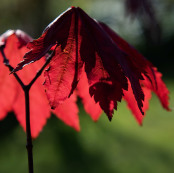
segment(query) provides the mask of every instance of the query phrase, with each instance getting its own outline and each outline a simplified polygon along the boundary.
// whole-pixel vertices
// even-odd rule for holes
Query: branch
[[[19,77],[14,71],[13,73],[14,68],[9,64],[9,61],[6,56],[4,52],[4,46],[0,46],[0,50],[3,57],[3,61],[4,65],[8,67],[10,71],[14,76],[22,88],[25,94],[25,100],[26,118],[26,128],[27,142],[26,146],[28,153],[28,157],[29,173],[33,173],[33,156],[32,147],[33,149],[31,133],[30,118],[30,107],[29,92],[31,87],[38,78],[42,73],[45,68],[49,63],[52,58],[53,54],[53,52],[50,54],[45,63],[37,73],[35,76],[28,85],[24,85],[24,84]]]
[[[30,89],[28,85],[24,85],[24,84],[16,73],[12,73],[16,79],[17,81],[20,85],[25,94],[25,101],[26,117],[26,126],[27,142],[26,146],[28,153],[28,159],[29,173],[33,173],[33,159],[32,146],[33,148],[31,135],[30,118],[30,112],[29,95],[29,89]],[[8,67],[10,71],[11,72],[12,72],[14,68],[9,64],[9,60],[7,59],[5,54],[4,51],[4,46],[2,46],[1,48],[0,46],[0,50],[3,57],[3,61],[4,65]]]
[[[14,68],[9,64],[9,60],[7,59],[5,54],[4,51],[4,46],[2,46],[1,48],[0,46],[1,55],[2,53],[3,61],[4,65],[8,67],[10,72],[12,72]],[[13,74],[17,81],[23,89],[25,86],[24,84],[16,73],[13,73]]]
[[[41,68],[36,74],[32,81],[28,84],[29,89],[37,79],[42,73],[46,66],[48,65],[52,58],[53,54],[53,52],[52,52],[47,59],[45,63]]]
[[[26,118],[26,130],[27,138],[27,142],[26,146],[28,154],[28,161],[29,169],[29,173],[33,173],[34,169],[33,171],[33,154],[32,147],[33,149],[32,140],[31,133],[30,118],[30,106],[29,93],[29,89],[26,85],[25,91],[24,89],[25,97],[25,102]]]

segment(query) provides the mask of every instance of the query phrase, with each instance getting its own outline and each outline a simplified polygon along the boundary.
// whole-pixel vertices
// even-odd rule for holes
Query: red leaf
[[[59,46],[55,49],[54,55],[50,63],[49,68],[45,73],[45,75],[46,79],[44,84],[46,89],[46,91],[50,104],[53,109],[60,103],[66,99],[72,94],[74,89],[75,89],[79,79],[81,72],[83,64],[80,58],[79,53],[79,47],[78,43],[80,42],[80,39],[77,33],[78,33],[78,29],[75,18],[75,17],[74,13],[71,17],[72,17],[71,26],[69,32],[69,36],[67,40],[67,43],[65,47],[62,52],[62,48]]]
[[[150,90],[154,91],[158,96],[164,108],[168,110],[170,110],[168,106],[169,102],[168,103],[169,98],[168,96],[169,92],[161,78],[161,73],[157,72],[157,71],[148,60],[146,60],[143,56],[124,40],[118,35],[103,23],[100,23],[101,25],[105,30],[111,37],[113,41],[117,44],[119,48],[127,54],[127,59],[132,63],[137,75],[139,72],[139,76],[143,75],[143,79],[142,77],[138,78],[142,80],[139,82],[143,85],[141,87],[139,84],[139,89],[142,88],[145,96],[144,100],[142,104],[143,105],[141,113],[137,108],[138,108],[135,102],[135,98],[138,103],[137,95],[136,92],[137,92],[137,88],[134,92],[133,84],[136,82],[131,83],[132,90],[130,87],[130,82],[128,91],[124,91],[124,98],[128,103],[129,108],[131,109],[135,117],[140,124],[142,124],[142,118],[143,120],[142,111],[145,112],[148,108],[148,102],[151,97]],[[139,109],[141,110],[140,107],[139,105]]]
[[[0,55],[0,61],[1,59],[0,68],[1,69],[0,76],[0,115],[0,119],[2,119],[6,116],[7,112],[12,111],[13,109],[13,104],[18,96],[20,89],[16,84],[16,81],[12,75],[9,75],[9,69],[6,67],[5,66],[2,61],[3,59],[1,53]],[[11,30],[9,30],[0,36],[0,43],[1,47],[2,45],[6,46],[5,51],[6,54],[9,55],[10,59],[10,64],[15,65],[15,67],[17,63],[16,62],[13,58],[14,58],[13,55],[15,55],[15,48],[18,47],[19,42],[18,41],[18,37],[17,39],[15,35],[15,31]],[[24,34],[19,30],[17,30],[18,34]],[[29,37],[26,39],[30,39]],[[26,36],[27,38],[27,35]],[[25,42],[25,39],[24,40]]]
[[[46,79],[44,84],[46,89],[46,91],[50,104],[53,109],[60,103],[66,99],[72,94],[74,89],[75,89],[79,79],[81,72],[83,64],[80,58],[79,53],[79,45],[80,39],[78,35],[78,28],[79,28],[76,23],[77,22],[79,21],[75,20],[75,16],[74,14],[72,15],[71,26],[69,32],[69,36],[67,40],[67,43],[65,47],[62,52],[62,48],[59,46],[56,48],[55,53],[50,63],[49,69],[45,72]]]
[[[142,122],[144,117],[140,111],[136,103],[136,102],[131,86],[130,88],[130,84],[128,90],[129,91],[124,91],[124,97],[123,97],[126,101],[130,110],[131,110],[134,116],[139,124],[142,125]],[[147,88],[143,87],[143,91],[145,96],[143,103],[143,105],[142,109],[144,113],[145,116],[146,111],[149,107],[149,101],[151,97],[151,91]]]
[[[77,86],[77,93],[82,100],[84,107],[85,111],[89,114],[94,121],[97,121],[100,116],[102,111],[98,103],[95,103],[94,98],[90,96],[89,91],[89,86],[87,77],[85,72],[83,72],[79,82]]]
[[[155,77],[155,82],[154,79],[151,83],[147,78],[146,76],[144,81],[142,81],[142,84],[149,89],[155,92],[155,93],[158,97],[159,98],[162,105],[166,110],[170,111],[169,104],[169,92],[165,84],[162,79],[162,74],[159,72],[158,72],[156,68],[153,68]]]
[[[76,97],[74,93],[72,96],[71,94],[71,97],[66,100],[61,104],[54,110],[53,109],[53,114],[54,112],[59,119],[60,119],[66,124],[72,127],[78,131],[80,130],[79,120],[78,115],[78,107],[76,103]]]
[[[14,75],[9,75],[9,71],[7,67],[2,63],[0,63],[1,72],[0,75],[0,104],[1,102],[0,111],[1,109],[0,119],[4,118],[9,111],[14,111],[18,120],[25,131],[26,126],[25,119],[25,105],[24,94],[22,90],[17,82],[13,76]],[[44,90],[44,88],[40,86],[43,81],[43,76],[38,78],[36,82],[32,87],[30,91],[30,104],[31,110],[30,108],[31,118],[31,133],[33,138],[37,137],[39,133],[42,129],[50,115],[50,110],[46,96]],[[25,40],[21,41],[22,38],[15,32],[13,32],[12,35],[8,35],[6,39],[5,55],[9,58],[10,63],[14,66],[21,60],[23,56],[28,50],[23,44]],[[18,72],[18,74],[24,83],[29,83],[43,63],[44,63],[44,59],[40,61],[29,66],[22,71]],[[73,117],[77,116],[78,110],[77,112],[78,107],[74,106],[76,108],[74,111]],[[75,121],[71,116],[69,119],[69,124],[71,124],[71,121]],[[62,109],[61,114],[66,113],[68,112]],[[68,102],[69,105],[74,103],[74,100]],[[75,129],[79,129],[78,127],[79,125],[74,126]],[[17,32],[21,35],[24,33]],[[64,108],[65,106],[67,104],[64,104]],[[1,59],[2,61],[2,57],[0,57]],[[68,122],[68,117],[67,120]]]
[[[40,38],[32,42],[27,46],[31,49],[25,56],[23,61],[16,67],[15,71],[19,70],[26,64],[40,59],[51,47],[56,45],[55,51],[50,62],[50,67],[47,72],[45,72],[46,79],[45,86],[47,91],[47,95],[51,106],[54,108],[69,97],[73,92],[76,87],[79,80],[83,79],[83,73],[82,69],[83,65],[88,80],[89,88],[89,93],[105,112],[110,120],[111,120],[113,113],[113,109],[117,109],[117,102],[120,102],[123,96],[123,91],[128,95],[127,96],[135,99],[137,104],[134,108],[130,103],[130,98],[125,97],[139,122],[142,120],[137,118],[143,114],[147,107],[148,101],[150,97],[149,93],[146,88],[142,89],[143,80],[150,82],[153,89],[155,91],[154,87],[159,84],[163,86],[162,82],[155,81],[156,79],[152,64],[148,61],[131,46],[107,26],[94,20],[87,15],[82,9],[78,8],[72,7],[60,16],[48,26]],[[79,93],[83,100],[86,96],[81,94],[82,88],[79,84]],[[127,94],[124,90],[128,90],[128,84],[127,80],[131,86]],[[166,96],[165,102],[164,104],[167,104],[168,97]],[[165,95],[169,95],[167,91]],[[144,101],[144,93],[146,95]],[[136,109],[138,108],[140,112]]]
[[[113,44],[109,37],[96,21],[92,19],[85,13],[80,9],[78,9],[82,23],[81,32],[82,38],[81,51],[80,49],[82,59],[85,64],[85,69],[89,83],[90,87],[90,95],[93,96],[94,94],[94,100],[99,103],[100,107],[104,110],[110,120],[111,120],[114,108],[117,109],[117,101],[121,101],[122,95],[122,89],[127,89],[127,80],[122,71],[118,62],[120,57],[124,57],[123,52],[119,50],[117,46],[113,45]],[[88,47],[88,49],[85,48]]]
[[[9,76],[9,72],[8,67],[7,69],[1,61],[0,63],[0,94],[0,119],[2,119],[6,116],[7,112],[12,111],[12,105],[17,95],[18,88],[16,87],[14,78],[11,76]],[[0,60],[2,61],[1,54],[0,56]],[[8,89],[7,87],[8,85]]]
[[[0,73],[0,119],[3,119],[9,111],[14,111],[18,120],[23,128],[26,129],[25,122],[25,105],[24,94],[22,90],[13,75],[9,75],[9,69],[2,63],[0,63],[1,72]],[[37,137],[39,133],[42,129],[50,115],[50,108],[45,94],[44,87],[39,86],[44,82],[44,76],[42,75],[40,76],[31,88],[30,94],[31,132],[33,138]],[[17,30],[18,31],[10,31],[0,36],[1,45],[5,45],[5,53],[10,62],[11,65],[14,66],[21,60],[23,56],[28,50],[26,47],[27,41],[32,39],[21,31]],[[78,131],[80,130],[78,115],[78,108],[76,104],[76,92],[70,96],[71,97],[64,101],[53,111],[56,115],[59,118],[66,124],[72,127]],[[25,84],[28,84],[32,80],[36,73],[41,67],[44,62],[45,64],[45,59],[43,59],[33,64],[32,64],[21,71],[17,72],[20,77]],[[79,81],[73,76],[72,82],[72,86],[75,85],[75,81]],[[93,104],[91,101],[90,105],[92,108],[97,107],[93,100]],[[67,45],[65,50],[71,50]],[[71,44],[71,40],[68,40],[67,43]],[[0,59],[3,60],[1,53],[0,55]],[[99,111],[96,115],[96,117],[99,116]],[[77,64],[76,62],[75,68],[77,68]],[[85,95],[83,98],[87,99]]]
[[[39,133],[42,129],[43,127],[46,123],[47,118],[50,117],[50,112],[46,97],[45,96],[44,89],[40,87],[41,82],[41,78],[39,78],[31,89],[30,94],[30,101],[31,111],[30,109],[31,117],[31,129],[32,137],[37,137]],[[15,112],[17,118],[21,125],[24,129],[24,131],[26,127],[25,118],[25,105],[24,94],[20,86],[11,74],[9,77],[9,72],[8,68],[1,64],[5,70],[3,70],[7,76],[9,83],[9,84],[3,82],[3,85],[2,85],[5,89],[5,91],[12,95],[8,97],[8,94],[1,93],[0,96],[1,100],[8,99],[6,100],[10,103],[9,108]],[[7,38],[6,42],[5,53],[6,55],[9,59],[11,65],[14,66],[19,62],[27,51],[28,50],[25,46],[25,39],[21,38],[21,34],[25,34],[24,32],[18,31],[13,34]],[[24,83],[29,83],[43,63],[44,63],[44,58],[43,60],[32,65],[22,71],[18,72],[18,74]],[[14,85],[15,87],[16,88],[11,88],[10,85]],[[14,92],[15,97],[10,93]],[[12,99],[13,97],[13,101],[9,102]],[[9,111],[7,109],[6,113]]]
[[[95,95],[94,96],[95,101],[98,101],[101,107],[108,115],[111,119],[113,108],[109,108],[111,103],[114,102],[115,109],[117,104],[116,102],[121,100],[122,94],[122,89],[127,89],[127,80],[122,71],[119,64],[120,58],[123,57],[124,59],[124,55],[117,46],[113,44],[109,36],[102,29],[97,22],[96,22],[88,16],[79,8],[71,8],[65,13],[56,19],[52,24],[48,26],[46,30],[40,38],[29,44],[31,51],[25,55],[25,58],[23,62],[19,64],[16,70],[20,69],[25,64],[29,62],[34,61],[42,57],[44,51],[49,49],[56,43],[60,44],[56,49],[53,58],[50,63],[50,68],[46,74],[46,81],[45,85],[47,89],[47,93],[50,103],[53,108],[60,102],[66,99],[73,91],[80,77],[81,69],[84,62],[85,64],[85,68],[91,89],[91,95]],[[112,97],[110,92],[110,96],[106,94],[101,98],[98,97],[98,93],[94,92],[94,85],[101,82],[105,83],[110,86],[114,89],[116,94]],[[108,89],[109,91],[110,87],[104,87],[99,85],[100,90],[101,94],[105,92],[103,89]],[[61,35],[65,36],[63,41],[58,33],[61,33]],[[68,31],[67,23],[71,23]],[[103,99],[108,100],[106,104]],[[52,39],[47,40],[48,37]],[[109,55],[111,58],[107,59]],[[91,57],[97,57],[95,59]],[[114,86],[118,84],[116,88]],[[89,46],[89,49],[86,47]],[[35,55],[35,58],[32,56]],[[35,54],[37,51],[37,55]]]
[[[121,59],[120,58],[120,63],[126,76],[127,76],[129,80],[136,100],[139,108],[142,114],[144,114],[142,110],[143,105],[142,101],[144,100],[144,95],[141,88],[139,81],[139,80],[143,80],[142,73],[146,73],[146,71],[145,70],[148,64],[146,60],[133,48],[126,42],[113,31],[106,25],[102,23],[99,24],[103,27],[103,28],[110,36],[112,40],[121,50],[127,54],[128,55]]]
[[[15,72],[16,71],[20,70],[23,66],[27,64],[35,61],[38,60],[46,54],[51,48],[53,46],[58,43],[59,44],[61,45],[61,49],[64,50],[65,46],[66,46],[68,37],[69,35],[69,31],[71,23],[71,20],[67,20],[72,17],[72,10],[68,10],[62,14],[58,17],[51,23],[50,23],[44,31],[43,35],[38,39],[36,40],[31,41],[33,42],[28,43],[27,47],[30,49],[31,49],[24,57],[24,61],[23,61],[15,68]],[[55,32],[55,31],[59,31],[60,32]]]

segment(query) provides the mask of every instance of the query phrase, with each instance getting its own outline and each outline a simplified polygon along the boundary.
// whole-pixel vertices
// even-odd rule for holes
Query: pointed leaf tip
[[[109,121],[111,122],[112,121],[112,117],[108,117]]]

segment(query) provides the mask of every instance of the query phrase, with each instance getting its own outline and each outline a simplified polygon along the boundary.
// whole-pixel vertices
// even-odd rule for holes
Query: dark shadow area
[[[49,133],[53,134],[50,140],[54,143],[50,144],[55,148],[54,155],[61,158],[61,164],[54,161],[52,168],[50,167],[49,166],[43,169],[45,172],[45,169],[50,169],[54,172],[67,173],[71,172],[82,173],[87,173],[104,172],[113,173],[117,170],[112,171],[109,166],[105,163],[105,159],[101,157],[100,153],[88,153],[87,149],[81,143],[79,133],[66,126],[59,120],[56,117],[52,116],[50,120],[49,119],[46,129],[45,127],[46,132],[49,127]],[[44,140],[42,135],[42,139],[40,140]],[[49,137],[52,135],[48,135]],[[40,168],[37,169],[40,170]],[[38,144],[41,145],[43,144]]]
[[[162,73],[165,78],[169,78],[173,79],[174,75],[174,68],[173,70],[174,64],[174,44],[174,33],[170,38],[166,39],[159,44],[151,44],[150,42],[145,44],[140,45],[137,47],[139,47],[138,49],[146,58],[152,62],[154,66],[158,67],[158,70]]]
[[[0,139],[3,140],[6,138],[9,138],[16,127],[18,127],[19,124],[18,123],[13,112],[11,112],[1,121],[0,122]]]

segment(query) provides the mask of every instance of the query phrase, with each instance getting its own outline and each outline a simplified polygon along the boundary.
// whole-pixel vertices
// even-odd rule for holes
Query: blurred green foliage
[[[111,123],[108,121],[107,116],[103,114],[97,123],[94,123],[89,116],[85,113],[81,104],[79,104],[80,110],[80,118],[81,130],[79,133],[64,124],[54,116],[49,119],[47,124],[38,138],[34,140],[34,153],[35,173],[45,173],[49,172],[54,173],[75,173],[93,173],[97,172],[106,173],[140,173],[173,173],[174,167],[174,128],[173,124],[174,120],[173,112],[166,112],[161,106],[157,98],[154,94],[150,104],[150,108],[145,118],[143,127],[140,127],[136,122],[133,116],[127,108],[124,102],[120,103]],[[0,172],[5,173],[17,172],[22,173],[27,172],[27,155],[25,147],[25,134],[14,117],[14,116],[11,112],[5,120],[0,122]],[[167,81],[167,84],[171,92],[171,108],[174,108],[174,81]]]
[[[174,137],[173,133],[174,127],[174,112],[168,113],[162,109],[156,97],[154,97],[150,103],[150,109],[147,113],[143,127],[139,127],[124,103],[119,104],[118,109],[111,123],[107,120],[107,117],[103,114],[98,123],[94,123],[84,111],[82,105],[79,104],[80,110],[81,132],[76,132],[53,116],[49,120],[43,131],[40,135],[34,142],[34,160],[36,173],[45,173],[49,172],[54,173],[60,172],[67,173],[71,172],[82,173],[106,172],[111,173],[148,173],[172,173],[174,169]],[[125,15],[123,0],[50,0],[1,0],[0,11],[0,33],[4,32],[8,29],[22,29],[35,38],[39,37],[46,26],[58,15],[72,5],[81,7],[89,14],[99,20],[105,22],[136,47],[163,72],[168,87],[171,92],[170,98],[171,108],[174,109],[174,82],[173,78],[174,72],[174,53],[173,49],[174,45],[174,21],[172,24],[174,13],[174,2],[171,0],[152,0],[156,11],[156,15],[162,31],[161,40],[159,44],[154,44],[146,40],[141,26],[141,22],[136,19],[132,20],[130,17]],[[4,120],[0,122],[0,172],[5,173],[17,172],[22,173],[27,172],[27,155],[25,147],[25,134],[11,112]]]

